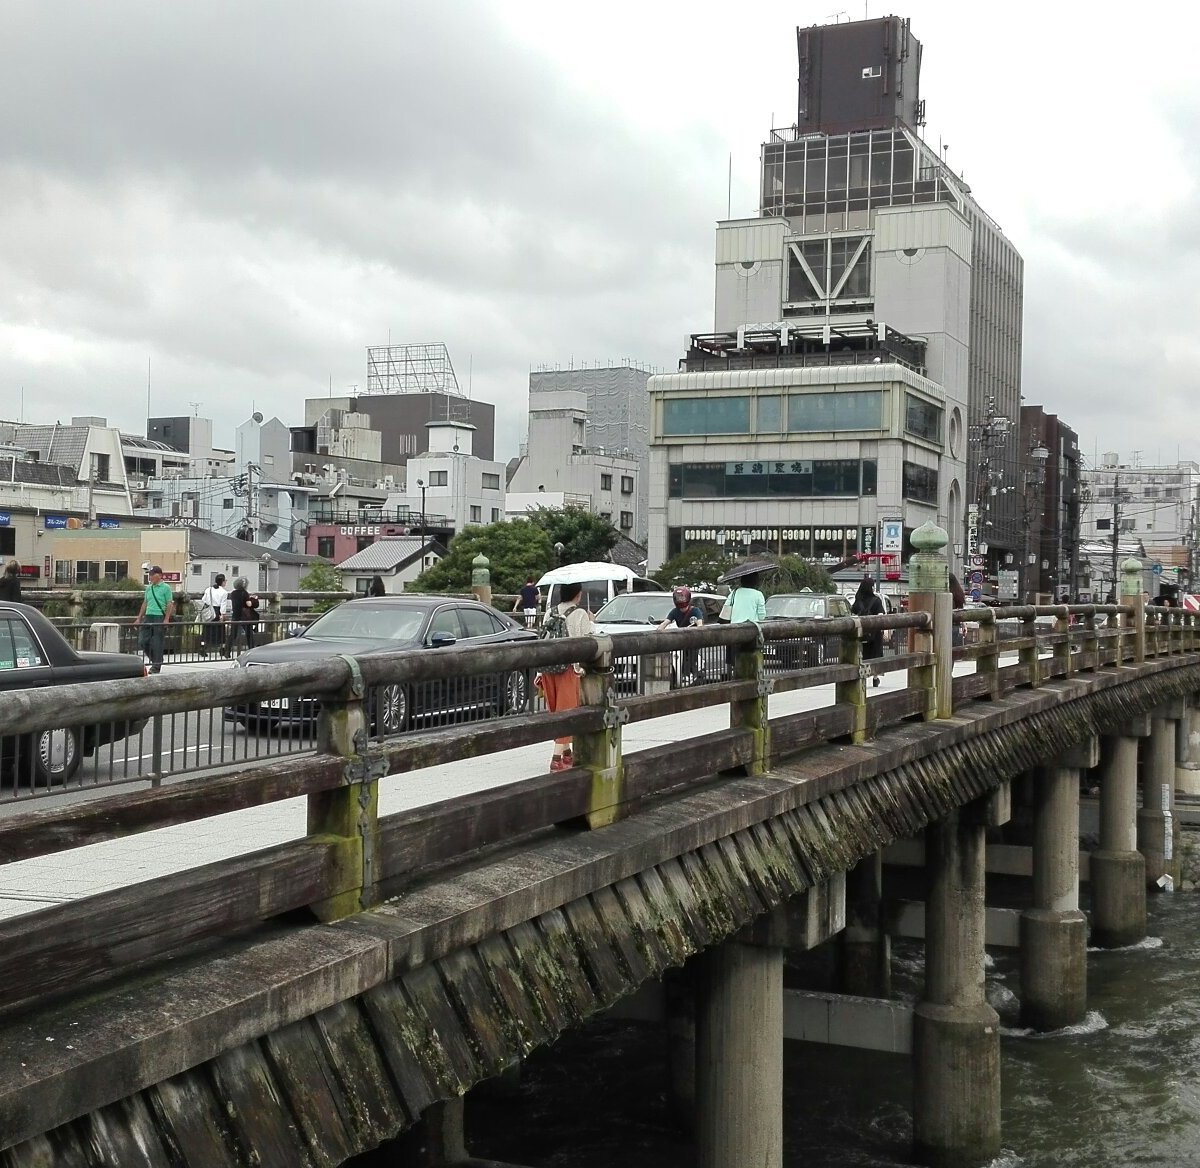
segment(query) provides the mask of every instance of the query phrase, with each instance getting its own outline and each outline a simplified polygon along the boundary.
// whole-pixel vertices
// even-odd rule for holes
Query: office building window
[[[906,461],[903,464],[903,497],[916,501],[936,504],[938,496],[938,471]]]
[[[788,431],[801,433],[825,431],[877,430],[882,428],[882,392],[877,391],[861,392],[838,392],[799,394],[788,397]]]
[[[331,536],[318,536],[316,542],[316,555],[325,559],[332,561],[335,554],[335,537]]]
[[[491,523],[499,522],[501,518],[501,513],[499,508],[491,508]]]
[[[794,497],[875,495],[877,490],[877,464],[875,460],[819,460],[748,461],[725,463],[676,463],[669,468],[668,495],[674,498],[720,497]]]
[[[906,394],[905,431],[915,436],[934,442],[941,441],[942,412],[941,408],[912,394]]]
[[[223,509],[228,510],[232,510],[234,506],[234,500],[230,497],[223,498]]]
[[[119,581],[127,578],[128,574],[128,561],[123,561],[110,560],[104,562],[104,579],[107,581]]]
[[[361,535],[356,538],[356,551],[360,552],[372,546],[375,541],[375,537],[368,535]]]
[[[432,470],[429,475],[429,487],[448,486],[448,471],[444,470]]]
[[[479,506],[470,506],[470,522],[477,523],[481,522],[482,516],[482,508]]]
[[[634,481],[632,476],[621,476],[621,492],[624,494],[632,494],[634,490]]]
[[[782,399],[779,395],[758,396],[756,407],[756,420],[755,431],[759,434],[778,434],[782,427]]]
[[[499,490],[500,486],[500,475],[497,473],[482,473],[482,485],[483,489]]]
[[[630,530],[633,526],[633,513],[628,511],[622,511],[620,514],[620,525],[622,530]]]
[[[669,398],[664,401],[663,435],[749,434],[750,430],[750,397],[703,397],[699,398]]]
[[[601,490],[608,491],[612,490],[613,477],[612,474],[601,474],[600,481]]]

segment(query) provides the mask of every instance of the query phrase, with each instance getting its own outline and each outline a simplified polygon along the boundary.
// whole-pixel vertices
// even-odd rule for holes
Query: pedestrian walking
[[[537,610],[540,599],[540,593],[535,584],[532,576],[529,576],[520,591],[512,611],[515,613],[519,611],[523,612],[526,627],[532,627],[536,625]]]
[[[591,615],[582,604],[583,583],[576,582],[562,585],[560,602],[547,614],[542,633],[544,639],[590,636],[594,625]],[[569,663],[561,666],[544,666],[535,677],[535,684],[542,692],[550,712],[574,709],[580,706],[582,666]],[[555,739],[550,767],[551,771],[562,771],[574,766],[573,739],[570,735]]]
[[[223,652],[226,640],[225,605],[228,593],[225,587],[226,579],[225,574],[217,573],[213,582],[203,593],[200,600],[201,642],[199,651],[201,656],[206,658],[211,650],[214,654]]]
[[[174,616],[175,604],[173,589],[164,581],[161,567],[154,565],[148,570],[149,582],[145,589],[142,603],[134,623],[139,628],[138,637],[139,650],[145,654],[150,663],[150,672],[154,674],[161,672],[165,643],[165,631]]]
[[[22,593],[20,575],[20,566],[17,560],[13,559],[6,564],[3,573],[0,577],[0,600],[14,602],[22,602]]]
[[[258,615],[258,598],[248,592],[248,579],[242,576],[235,579],[227,601],[230,631],[225,656],[231,656],[237,652],[238,641],[244,639],[246,649],[253,649],[255,645],[255,627]]]
[[[883,601],[875,592],[873,580],[865,576],[857,591],[850,611],[857,617],[880,615],[885,613]],[[862,641],[862,655],[865,661],[883,658],[883,630],[876,630],[863,636]],[[872,678],[872,686],[879,686],[881,682],[879,675],[875,673]]]

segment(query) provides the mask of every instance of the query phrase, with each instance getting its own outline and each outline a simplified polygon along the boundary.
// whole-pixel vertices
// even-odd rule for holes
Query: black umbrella
[[[721,584],[726,584],[735,582],[748,576],[761,574],[778,569],[778,565],[775,561],[758,557],[760,558],[751,558],[735,565],[723,574],[716,583]]]

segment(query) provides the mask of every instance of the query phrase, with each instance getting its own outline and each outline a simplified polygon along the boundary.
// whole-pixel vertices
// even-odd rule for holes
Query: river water
[[[998,955],[988,968],[989,997],[1002,1016],[1003,1152],[993,1168],[1183,1168],[1200,1162],[1200,893],[1154,897],[1148,941],[1127,950],[1089,953],[1089,1015],[1074,1031],[1038,1037],[1018,1030],[1016,1020],[1018,984],[1015,956]],[[544,1168],[692,1168],[694,1150],[672,1122],[664,1089],[665,1051],[660,1028],[607,1022],[590,1027],[530,1061],[518,1086],[474,1099],[469,1130],[473,1154]],[[785,1055],[785,1165],[808,1168],[894,1168],[903,1164],[911,1136],[909,1063],[905,1057],[788,1043]],[[903,945],[894,954],[897,996],[914,997],[920,985],[920,949]]]

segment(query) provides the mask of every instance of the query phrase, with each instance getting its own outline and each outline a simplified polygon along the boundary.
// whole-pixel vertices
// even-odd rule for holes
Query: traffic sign
[[[970,593],[971,600],[977,602],[982,599],[982,590],[979,588],[973,588]]]
[[[982,555],[973,555],[968,558],[969,567],[973,569],[983,569],[986,565],[986,558]]]
[[[1163,571],[1163,565],[1159,562],[1154,562],[1151,567],[1152,573],[1155,575],[1162,575]]]
[[[974,586],[980,586],[983,582],[983,572],[977,570],[971,572],[969,576],[969,582]]]

